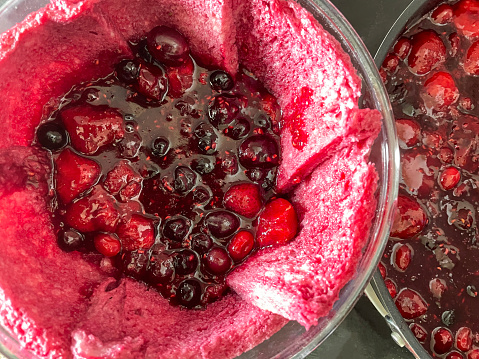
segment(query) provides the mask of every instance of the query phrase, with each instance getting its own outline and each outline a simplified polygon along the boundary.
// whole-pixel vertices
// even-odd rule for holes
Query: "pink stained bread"
[[[112,27],[128,40],[138,40],[154,27],[160,24],[176,28],[186,37],[191,47],[193,55],[207,66],[219,66],[234,74],[238,68],[237,51],[235,44],[235,30],[232,15],[231,0],[210,0],[206,1],[184,0],[164,0],[160,1],[150,0],[135,1],[127,0],[103,0],[97,5],[108,20]]]
[[[231,358],[239,355],[265,340],[286,324],[287,320],[282,317],[257,308],[242,300],[236,294],[229,294],[221,300],[211,304],[203,311],[184,310],[170,305],[154,291],[148,289],[143,285],[131,279],[126,279],[118,283],[110,281],[101,285],[93,295],[88,313],[79,324],[73,335],[73,350],[75,357],[82,358],[104,357],[109,358],[154,358],[158,359],[177,358]],[[113,289],[107,289],[109,285],[113,285]]]
[[[364,156],[369,149],[368,145],[361,149],[355,144],[349,148],[343,149],[318,168],[294,190],[291,196],[293,204],[297,210],[301,223],[300,232],[294,240],[283,246],[267,248],[258,252],[230,274],[227,281],[230,287],[244,299],[257,306],[296,321],[308,328],[316,324],[319,318],[327,314],[337,299],[341,289],[353,276],[363,248],[369,234],[369,229],[376,206],[374,195],[377,183],[377,175],[373,165],[367,163]]]
[[[87,310],[89,294],[106,276],[97,265],[87,262],[80,253],[65,253],[57,245],[50,216],[46,209],[45,192],[37,190],[35,183],[30,183],[22,188],[12,189],[0,197],[0,222],[9,225],[0,227],[0,236],[2,243],[0,250],[0,323],[15,335],[22,344],[42,358],[67,358],[71,356],[70,351],[71,332]],[[27,161],[34,162],[34,156],[30,155]],[[5,153],[0,154],[0,161]],[[16,155],[10,151],[9,156]],[[37,162],[38,166],[42,167],[41,163]]]
[[[380,127],[380,113],[369,109],[358,109],[358,101],[361,90],[361,82],[349,58],[335,39],[319,25],[312,15],[294,1],[274,0],[233,0],[239,56],[239,62],[254,73],[277,99],[283,111],[283,127],[281,135],[282,159],[277,181],[277,189],[282,192],[287,192],[298,183],[333,152],[368,137],[371,130]]]

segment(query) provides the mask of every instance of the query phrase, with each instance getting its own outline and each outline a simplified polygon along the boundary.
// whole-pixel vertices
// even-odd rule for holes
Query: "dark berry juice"
[[[397,213],[381,267],[385,282],[399,310],[415,335],[433,357],[448,358],[479,358],[479,261],[479,233],[477,209],[479,198],[478,183],[479,157],[479,1],[462,0],[439,4],[403,33],[387,56],[380,70],[392,103],[400,142],[402,178]]]
[[[115,72],[105,78],[76,86],[64,98],[61,105],[37,130],[37,144],[51,152],[54,165],[52,188],[52,216],[58,232],[58,244],[64,251],[82,251],[86,260],[95,261],[118,277],[128,276],[144,282],[157,290],[172,303],[189,308],[200,307],[218,298],[227,290],[225,276],[258,248],[284,243],[295,237],[298,226],[296,214],[289,201],[275,195],[276,172],[281,158],[278,132],[281,113],[276,101],[253,76],[243,69],[235,79],[220,69],[207,69],[199,65],[191,55],[187,41],[174,29],[160,26],[155,28],[140,42],[131,44],[135,57],[118,62]],[[276,223],[271,214],[278,213],[287,220]]]

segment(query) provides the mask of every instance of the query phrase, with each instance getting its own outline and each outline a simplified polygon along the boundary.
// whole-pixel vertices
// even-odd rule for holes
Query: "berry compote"
[[[402,179],[398,203],[398,209],[387,248],[382,261],[382,273],[390,293],[403,317],[410,323],[411,330],[433,357],[448,358],[476,358],[479,352],[479,231],[477,210],[479,202],[479,41],[479,1],[462,0],[457,2],[443,2],[423,16],[399,38],[389,53],[380,69],[393,106],[401,150]]]
[[[277,197],[275,193],[276,173],[281,157],[278,133],[281,111],[273,96],[266,91],[256,79],[243,69],[235,79],[220,69],[207,69],[199,65],[191,55],[188,43],[175,29],[160,26],[151,30],[143,40],[131,44],[135,57],[118,62],[115,72],[104,78],[74,87],[63,99],[60,107],[37,128],[37,144],[50,151],[53,160],[52,187],[52,217],[57,229],[59,246],[65,251],[81,251],[88,260],[97,262],[119,278],[128,275],[155,288],[173,304],[191,308],[199,308],[221,296],[227,289],[224,277],[258,248],[286,243],[295,236],[298,228],[295,210],[286,199]]]

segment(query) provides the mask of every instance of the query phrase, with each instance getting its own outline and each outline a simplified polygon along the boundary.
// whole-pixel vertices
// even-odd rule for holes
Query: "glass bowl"
[[[393,209],[398,190],[399,162],[399,154],[392,113],[387,94],[371,57],[358,35],[338,10],[328,0],[297,0],[300,4],[312,14],[324,28],[332,34],[341,44],[344,50],[350,57],[354,66],[362,80],[362,96],[360,100],[360,107],[376,108],[383,114],[382,129],[373,147],[370,159],[376,166],[379,176],[378,189],[376,195],[378,203],[370,234],[354,277],[342,290],[332,310],[308,331],[296,322],[290,322],[278,332],[266,341],[240,356],[241,359],[252,358],[262,359],[271,358],[304,358],[326,339],[338,326],[351,310],[361,295],[376,269],[387,241]],[[0,0],[0,33],[7,30],[18,22],[22,21],[26,15],[46,5],[48,0]],[[2,328],[0,328],[0,352],[9,358],[35,358],[32,354],[21,348],[17,341]]]

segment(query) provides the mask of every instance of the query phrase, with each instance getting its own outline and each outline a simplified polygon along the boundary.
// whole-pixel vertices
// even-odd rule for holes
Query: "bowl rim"
[[[359,281],[354,289],[350,294],[349,299],[339,310],[341,315],[335,315],[321,332],[317,335],[300,351],[291,357],[295,359],[303,359],[329,337],[342,322],[354,307],[375,273],[387,243],[392,222],[399,188],[400,158],[398,142],[392,109],[388,95],[373,59],[360,37],[341,12],[328,0],[296,0],[317,19],[317,14],[321,12],[326,16],[333,27],[327,29],[342,45],[346,44],[356,51],[353,55],[347,51],[350,56],[356,55],[358,62],[367,76],[361,80],[370,86],[380,102],[378,109],[383,113],[382,128],[386,144],[382,147],[384,158],[388,158],[388,163],[384,164],[387,171],[387,180],[379,190],[384,195],[385,201],[382,205],[378,202],[378,208],[380,215],[378,227],[375,233],[370,233],[370,237],[378,238],[380,243],[370,265],[366,270],[359,274],[359,278],[354,278],[350,281]],[[303,4],[309,4],[309,8]]]

